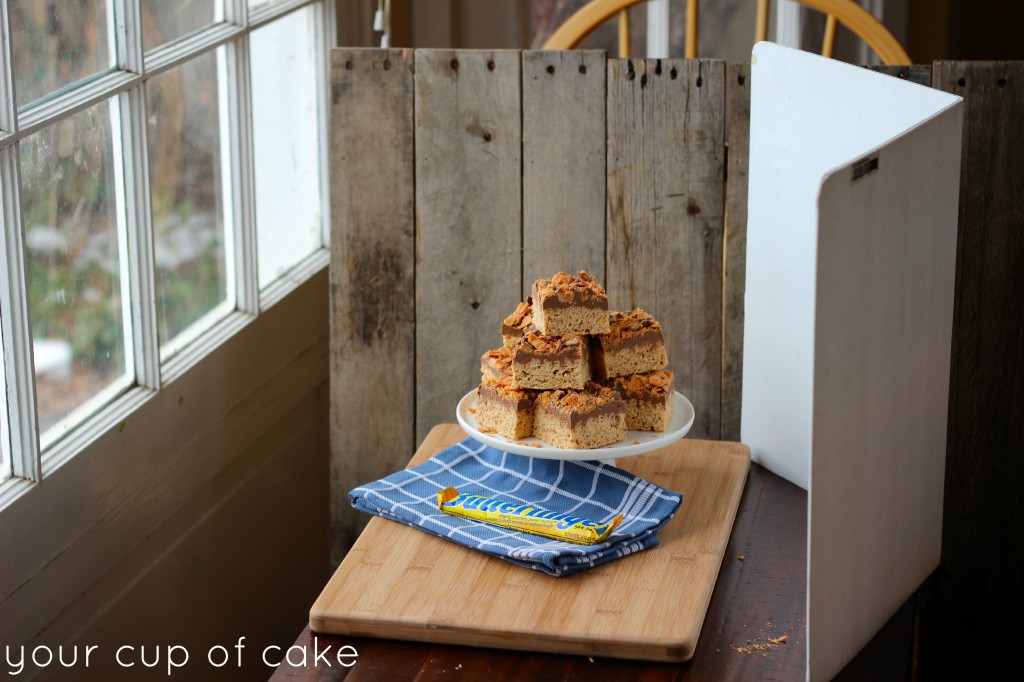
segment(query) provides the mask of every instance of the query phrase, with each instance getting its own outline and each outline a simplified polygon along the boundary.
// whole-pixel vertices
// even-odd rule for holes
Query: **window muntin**
[[[248,7],[250,11],[258,9],[274,4],[279,3],[285,0],[247,0]]]
[[[31,316],[39,426],[44,445],[85,416],[80,408],[95,402],[92,398],[128,387],[133,378],[127,350],[127,316],[123,277],[125,256],[119,228],[114,149],[110,111],[117,101],[109,100],[62,120],[20,142],[22,219],[25,233],[26,268]]]
[[[263,289],[322,245],[322,229],[320,171],[320,151],[314,11],[307,7],[254,31],[250,37],[256,214],[259,285]]]
[[[116,43],[112,35],[113,12],[109,0],[83,0],[42,2],[38,0],[10,0],[12,58],[18,105],[22,110],[36,100],[45,99],[75,83],[112,69],[116,64]]]

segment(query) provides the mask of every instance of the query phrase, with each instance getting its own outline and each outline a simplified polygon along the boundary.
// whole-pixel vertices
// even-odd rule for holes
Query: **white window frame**
[[[224,21],[143,54],[139,0],[113,0],[113,40],[117,47],[117,69],[78,85],[18,115],[11,62],[9,0],[0,0],[0,201],[0,311],[6,385],[5,394],[9,440],[6,445],[12,476],[0,483],[0,524],[4,524],[4,511],[41,481],[125,420],[165,386],[173,382],[287,294],[326,266],[330,219],[326,155],[328,47],[335,45],[335,0],[284,0],[249,11],[247,0],[224,0]],[[127,333],[127,366],[135,371],[131,385],[103,398],[104,405],[91,405],[92,414],[52,442],[41,444],[36,403],[29,307],[26,286],[24,231],[19,193],[20,177],[19,141],[111,97],[116,166],[124,171],[124,182],[117,181],[118,217],[122,253]],[[157,334],[154,247],[147,148],[145,83],[149,78],[217,49],[220,80],[222,135],[226,153],[222,157],[228,238],[235,248],[228,248],[229,304],[184,333],[187,343],[177,339],[161,349]],[[249,33],[304,7],[315,11],[319,123],[322,238],[321,248],[261,291],[258,286],[249,49]]]

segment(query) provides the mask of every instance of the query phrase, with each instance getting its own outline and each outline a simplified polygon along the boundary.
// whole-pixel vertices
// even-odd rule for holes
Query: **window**
[[[113,427],[118,404],[131,405],[133,393],[154,391],[299,280],[299,273],[324,266],[327,213],[324,148],[327,46],[333,44],[333,1],[307,0],[0,0],[0,267],[0,381],[0,488],[6,478],[37,480],[89,442],[90,435]]]

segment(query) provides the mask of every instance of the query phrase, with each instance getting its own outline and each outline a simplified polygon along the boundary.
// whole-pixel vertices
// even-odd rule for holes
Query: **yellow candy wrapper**
[[[600,523],[567,514],[554,512],[531,504],[517,504],[476,495],[461,494],[453,487],[449,487],[438,493],[438,505],[441,511],[455,516],[484,522],[553,539],[587,545],[593,545],[606,539],[623,519],[621,513],[608,523]]]

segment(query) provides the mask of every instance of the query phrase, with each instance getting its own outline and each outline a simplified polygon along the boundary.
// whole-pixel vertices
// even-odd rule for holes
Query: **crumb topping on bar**
[[[546,336],[537,331],[531,331],[523,336],[517,344],[516,350],[536,354],[555,354],[569,350],[575,350],[583,346],[583,338],[578,335],[552,336]]]
[[[549,280],[540,279],[534,284],[537,298],[542,300],[554,296],[564,303],[570,304],[597,299],[607,299],[606,291],[595,277],[581,270],[575,277],[564,272],[559,272]]]
[[[599,335],[605,340],[613,343],[617,343],[653,332],[661,332],[661,324],[650,315],[640,308],[631,311],[611,313],[609,317],[610,321],[610,333]]]
[[[528,329],[533,329],[532,314],[532,297],[528,297],[526,302],[522,302],[518,304],[516,310],[503,320],[502,329],[502,334],[511,334],[515,333],[522,334]]]
[[[648,372],[613,378],[607,381],[608,387],[624,394],[642,395],[649,398],[661,398],[667,396],[673,390],[674,376],[670,370],[657,370]]]
[[[502,348],[486,351],[481,358],[482,364],[491,367],[497,372],[501,372],[510,369],[512,361],[512,353],[508,348],[502,347]]]
[[[496,395],[504,399],[520,402],[523,401],[533,401],[536,391],[513,387],[510,376],[506,375],[499,378],[485,380],[479,385],[478,392],[492,392]]]
[[[611,389],[589,381],[584,391],[577,391],[562,389],[543,392],[537,397],[536,406],[549,410],[577,414],[587,414],[601,411],[621,403],[621,399],[618,393]]]

